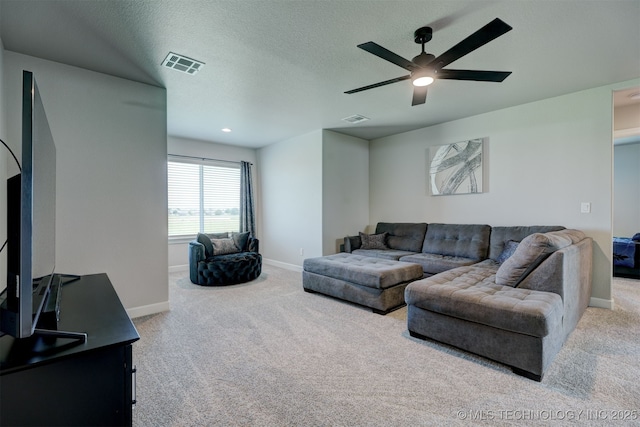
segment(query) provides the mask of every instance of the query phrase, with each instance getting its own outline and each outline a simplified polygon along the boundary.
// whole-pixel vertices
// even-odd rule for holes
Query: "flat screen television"
[[[7,285],[3,295],[0,330],[17,338],[26,338],[33,334],[44,304],[49,295],[55,267],[56,164],[56,150],[42,101],[33,73],[23,70],[22,103],[22,135],[21,172],[7,180]]]
[[[31,337],[34,333],[45,336],[78,339],[85,342],[88,336],[84,333],[57,331],[59,314],[62,279],[76,280],[79,276],[55,274],[56,182],[56,149],[40,94],[33,73],[23,70],[22,101],[22,159],[20,173],[7,179],[7,286],[0,296],[0,332],[19,339]]]

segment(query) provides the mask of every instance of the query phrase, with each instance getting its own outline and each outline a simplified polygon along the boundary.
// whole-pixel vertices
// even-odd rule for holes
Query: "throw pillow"
[[[245,232],[241,233],[233,232],[232,234],[232,238],[239,251],[244,252],[248,251],[250,233],[249,232]]]
[[[504,248],[500,255],[497,257],[496,261],[500,264],[504,263],[504,262],[514,254],[519,244],[519,242],[511,240],[510,240],[505,243]]]
[[[211,239],[213,247],[213,255],[223,255],[227,254],[238,253],[239,251],[238,247],[235,244],[232,238],[226,238],[224,239]]]
[[[496,273],[496,284],[501,285],[515,287],[534,269],[552,253],[557,250],[563,248],[579,241],[585,237],[583,232],[576,230],[566,229],[558,231],[545,233],[534,233],[524,238],[520,243],[512,256],[505,260]]]
[[[388,249],[386,242],[386,240],[388,233],[386,232],[379,234],[374,234],[370,235],[361,232],[359,233],[362,245],[361,244],[361,249]]]
[[[212,239],[224,239],[229,237],[229,233],[227,232],[222,232],[218,233],[212,233],[207,235]]]
[[[202,243],[205,249],[205,257],[207,258],[213,256],[213,247],[211,239],[207,235],[202,233],[198,233],[197,236],[197,242]]]

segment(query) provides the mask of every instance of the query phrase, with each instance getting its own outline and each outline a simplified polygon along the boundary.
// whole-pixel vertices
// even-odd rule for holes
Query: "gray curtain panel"
[[[251,163],[243,161],[241,163],[241,188],[240,211],[240,232],[250,232],[251,237],[255,237],[255,215],[253,191],[252,184]]]

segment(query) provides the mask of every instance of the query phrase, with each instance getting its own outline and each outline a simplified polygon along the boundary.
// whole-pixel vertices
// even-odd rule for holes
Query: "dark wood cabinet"
[[[106,274],[83,276],[78,280],[63,286],[61,296],[59,330],[88,333],[86,343],[71,339],[34,336],[27,339],[17,340],[9,336],[0,337],[0,426],[24,425],[53,426],[132,426],[133,385],[132,343],[139,339],[139,335],[121,303]]]

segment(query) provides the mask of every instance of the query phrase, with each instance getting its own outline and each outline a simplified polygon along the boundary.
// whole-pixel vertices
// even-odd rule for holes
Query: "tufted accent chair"
[[[259,253],[259,240],[249,236],[248,245],[248,250],[242,252],[219,255],[207,254],[205,246],[196,239],[189,242],[189,263],[190,279],[192,283],[205,286],[212,286],[233,285],[252,281],[261,275],[262,257]]]

